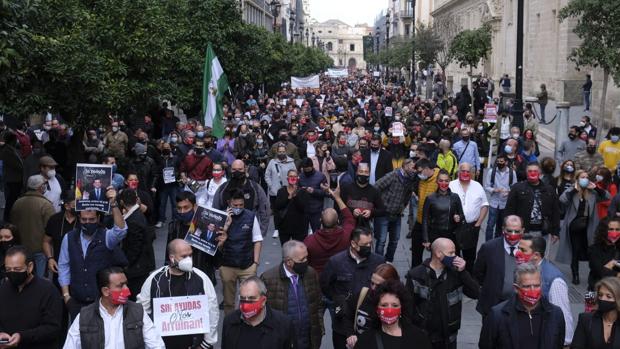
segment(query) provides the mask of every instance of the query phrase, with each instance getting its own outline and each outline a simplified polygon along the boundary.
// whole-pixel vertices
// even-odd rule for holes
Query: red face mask
[[[288,183],[292,185],[294,185],[298,183],[298,179],[300,178],[296,177],[288,177]]]
[[[194,139],[192,138],[187,138],[185,141],[186,144],[188,145],[192,145],[194,143]]]
[[[527,171],[527,178],[528,182],[533,183],[534,183],[538,182],[540,173],[539,172],[538,170],[531,170]]]
[[[316,141],[317,137],[316,135],[312,136],[308,136],[308,141],[312,143]]]
[[[438,186],[442,191],[444,191],[448,190],[449,186],[449,182],[440,182],[439,181]]]
[[[399,318],[401,314],[401,308],[394,308],[386,307],[388,308],[377,307],[377,314],[381,322],[390,325],[396,322]]]
[[[504,233],[504,237],[508,244],[512,246],[516,246],[522,238],[523,234],[512,234]]]
[[[517,265],[521,264],[528,263],[533,255],[534,254],[526,254],[521,251],[522,250],[517,250],[515,253],[515,257]]]
[[[259,314],[263,307],[264,297],[261,297],[260,299],[254,302],[241,302],[240,305],[240,310],[241,312],[243,317],[247,320],[251,319]]]
[[[345,145],[346,143],[346,139],[340,139],[339,142],[340,145]]]
[[[352,163],[356,165],[357,165],[362,161],[362,157],[360,156],[353,156],[352,159]]]
[[[215,179],[219,179],[223,177],[224,175],[224,171],[222,170],[218,171],[213,171],[212,174]]]
[[[139,182],[138,180],[129,180],[128,183],[128,187],[131,189],[136,190],[138,188]]]
[[[542,294],[541,287],[534,289],[525,289],[519,288],[518,291],[518,295],[521,301],[531,306],[535,305],[540,299]]]
[[[459,180],[466,182],[467,182],[471,180],[471,173],[469,172],[459,172]]]
[[[126,287],[125,287],[120,290],[115,290],[111,291],[112,303],[116,305],[119,305],[126,304],[130,295],[131,295],[130,289]]]
[[[616,243],[620,238],[620,231],[608,231],[607,236],[609,241],[613,243]]]

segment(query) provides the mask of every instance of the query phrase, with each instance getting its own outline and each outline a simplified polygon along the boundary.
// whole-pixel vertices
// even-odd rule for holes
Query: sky
[[[338,19],[350,25],[365,23],[371,26],[374,24],[374,20],[381,10],[388,7],[388,0],[310,0],[310,15],[318,21],[323,22],[330,19]]]

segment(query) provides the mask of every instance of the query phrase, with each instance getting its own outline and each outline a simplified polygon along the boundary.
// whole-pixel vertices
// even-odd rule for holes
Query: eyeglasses
[[[510,234],[521,234],[521,230],[510,230],[506,229],[505,232],[505,233]]]

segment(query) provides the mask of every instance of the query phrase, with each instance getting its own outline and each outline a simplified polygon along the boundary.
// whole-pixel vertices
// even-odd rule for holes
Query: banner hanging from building
[[[291,77],[291,88],[295,89],[310,88],[316,88],[316,89],[320,88],[320,86],[319,75],[312,75],[314,76],[302,77]]]

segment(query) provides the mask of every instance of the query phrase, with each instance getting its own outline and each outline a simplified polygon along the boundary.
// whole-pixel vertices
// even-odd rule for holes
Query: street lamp
[[[304,28],[304,24],[303,20],[304,19],[300,20],[298,29],[298,33],[296,33],[296,37],[299,36],[299,40],[298,42],[303,44],[303,38]]]
[[[294,37],[293,31],[294,33],[295,19],[295,14],[293,10],[291,9],[289,9],[290,13],[289,20],[289,28],[290,42],[292,45]]]
[[[378,27],[376,27],[375,35],[376,39],[376,50],[375,50],[377,54],[379,53],[380,49],[380,28]]]
[[[279,0],[272,0],[268,5],[270,6],[271,12],[273,16],[273,32],[275,33],[277,30],[277,18],[278,18],[280,14],[281,6],[282,6]]]
[[[306,46],[309,46],[309,28],[306,28],[305,37],[306,35]]]
[[[315,45],[316,35],[315,37],[315,32],[312,32],[311,41],[312,39],[312,47],[316,46]]]
[[[416,0],[411,0],[412,18],[412,53],[411,82],[411,92],[412,96],[416,96],[416,87],[415,74],[416,70],[415,49],[415,10]]]
[[[517,37],[516,58],[516,68],[515,81],[516,79],[515,92],[516,95],[512,109],[513,119],[513,125],[523,129],[523,55],[523,45],[524,13],[524,0],[518,0],[517,9],[517,24],[516,33]]]
[[[389,34],[390,30],[390,16],[389,11],[386,15],[386,24],[385,22],[386,28],[386,46],[387,56],[386,73],[386,80],[389,84],[390,73],[389,72],[389,54],[390,56],[389,49],[389,42],[390,38]]]

